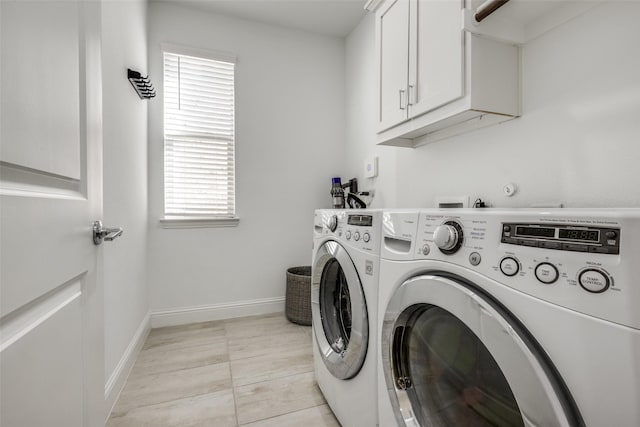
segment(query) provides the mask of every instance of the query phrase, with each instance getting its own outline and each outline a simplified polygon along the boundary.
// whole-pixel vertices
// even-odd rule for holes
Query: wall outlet
[[[364,169],[363,173],[365,178],[373,178],[377,176],[378,172],[378,157],[369,157],[371,158],[366,158],[364,161]]]

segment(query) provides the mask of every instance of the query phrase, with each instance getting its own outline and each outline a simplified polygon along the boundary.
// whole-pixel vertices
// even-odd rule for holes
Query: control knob
[[[433,240],[436,246],[445,254],[453,254],[461,247],[463,238],[462,228],[456,221],[448,221],[437,227],[433,235]]]

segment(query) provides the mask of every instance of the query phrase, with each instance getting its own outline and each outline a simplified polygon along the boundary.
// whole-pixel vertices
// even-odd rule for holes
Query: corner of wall
[[[142,348],[151,329],[151,314],[148,312],[139,326],[116,367],[109,377],[105,385],[105,410],[106,408],[105,420],[108,419],[119,396],[133,367],[137,357]]]

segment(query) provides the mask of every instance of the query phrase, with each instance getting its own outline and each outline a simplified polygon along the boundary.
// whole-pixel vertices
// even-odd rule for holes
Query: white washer
[[[377,302],[378,290],[381,211],[369,210],[317,210],[315,214],[311,296],[312,300],[313,350],[315,371],[318,384],[339,422],[346,427],[371,427],[377,425],[376,351],[377,347]]]
[[[378,373],[379,421],[380,427],[405,426],[604,426],[631,427],[640,426],[640,282],[640,209],[576,210],[434,210],[414,214],[384,213],[380,268]],[[398,224],[416,224],[411,238],[397,235]]]

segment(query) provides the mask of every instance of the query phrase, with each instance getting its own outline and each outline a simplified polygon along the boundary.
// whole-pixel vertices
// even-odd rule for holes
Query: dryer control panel
[[[366,252],[379,253],[380,237],[380,214],[372,212],[366,213],[357,213],[347,212],[345,224],[343,224],[343,230],[342,239],[353,246]]]
[[[315,214],[315,222],[314,227],[316,239],[330,237],[340,241],[341,243],[368,253],[378,254],[380,250],[380,234],[382,211],[370,209],[354,210],[342,210],[317,210]]]

